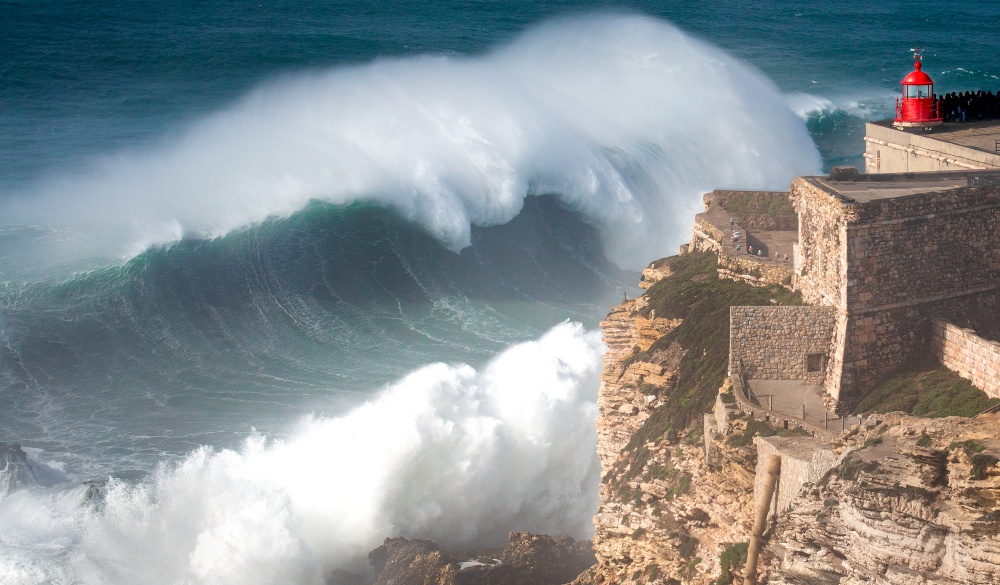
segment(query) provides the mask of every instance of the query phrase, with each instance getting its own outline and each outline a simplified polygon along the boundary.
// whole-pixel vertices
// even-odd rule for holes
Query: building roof
[[[1000,171],[968,171],[958,172],[907,173],[869,175],[859,174],[854,177],[838,180],[831,177],[807,177],[808,181],[830,193],[851,201],[861,203],[920,194],[942,192],[967,187],[974,183],[983,179],[990,181],[1000,181]]]
[[[919,128],[897,130],[931,139],[937,140],[993,154],[998,153],[997,146],[1000,141],[1000,119],[971,123],[961,123],[947,122],[935,127],[930,131],[925,131]],[[891,128],[893,120],[871,122],[876,125]]]

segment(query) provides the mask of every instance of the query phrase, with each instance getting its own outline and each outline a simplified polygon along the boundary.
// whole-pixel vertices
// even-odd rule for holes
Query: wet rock
[[[18,444],[9,444],[0,442],[0,495],[4,495],[12,491],[37,484],[37,479],[25,452]]]

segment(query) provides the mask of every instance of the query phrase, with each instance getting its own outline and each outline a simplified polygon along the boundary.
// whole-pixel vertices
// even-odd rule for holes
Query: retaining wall
[[[972,330],[959,327],[942,319],[934,318],[931,322],[931,348],[934,355],[946,366],[993,398],[1000,398],[1000,343],[981,338]]]

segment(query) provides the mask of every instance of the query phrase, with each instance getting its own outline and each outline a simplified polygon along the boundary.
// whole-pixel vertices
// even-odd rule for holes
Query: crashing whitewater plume
[[[363,568],[365,555],[387,535],[422,536],[450,546],[498,543],[511,529],[588,536],[596,503],[599,466],[594,450],[596,407],[593,401],[604,348],[598,332],[585,332],[579,324],[563,323],[535,341],[514,345],[478,371],[467,365],[434,364],[415,371],[360,408],[340,418],[311,417],[285,440],[270,442],[259,436],[248,439],[240,451],[199,449],[174,465],[165,465],[139,484],[110,481],[99,508],[82,512],[67,509],[66,500],[83,501],[86,490],[74,488],[62,496],[22,491],[0,501],[0,524],[11,538],[0,545],[0,582],[27,583],[60,580],[89,583],[318,583],[334,567]],[[37,550],[64,550],[68,557],[49,564],[38,564]]]
[[[382,60],[368,65],[293,76],[261,88],[227,110],[201,120],[179,138],[152,150],[109,157],[86,171],[40,182],[4,213],[15,222],[59,226],[48,255],[121,256],[185,237],[215,237],[272,217],[292,214],[314,199],[340,204],[366,200],[393,208],[455,250],[470,244],[470,227],[505,223],[518,213],[527,194],[554,194],[601,229],[608,258],[631,268],[677,244],[701,192],[715,187],[784,188],[792,175],[818,171],[820,158],[803,125],[776,89],[760,73],[664,22],[640,16],[597,15],[553,21],[484,56],[462,58],[432,56]]]

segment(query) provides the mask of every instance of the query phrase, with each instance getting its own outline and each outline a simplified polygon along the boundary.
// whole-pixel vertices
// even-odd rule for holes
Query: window
[[[908,98],[929,98],[932,94],[932,85],[906,85],[904,91],[904,96]]]
[[[825,368],[825,364],[826,358],[825,354],[806,354],[806,369],[807,373],[817,373],[822,372]]]

